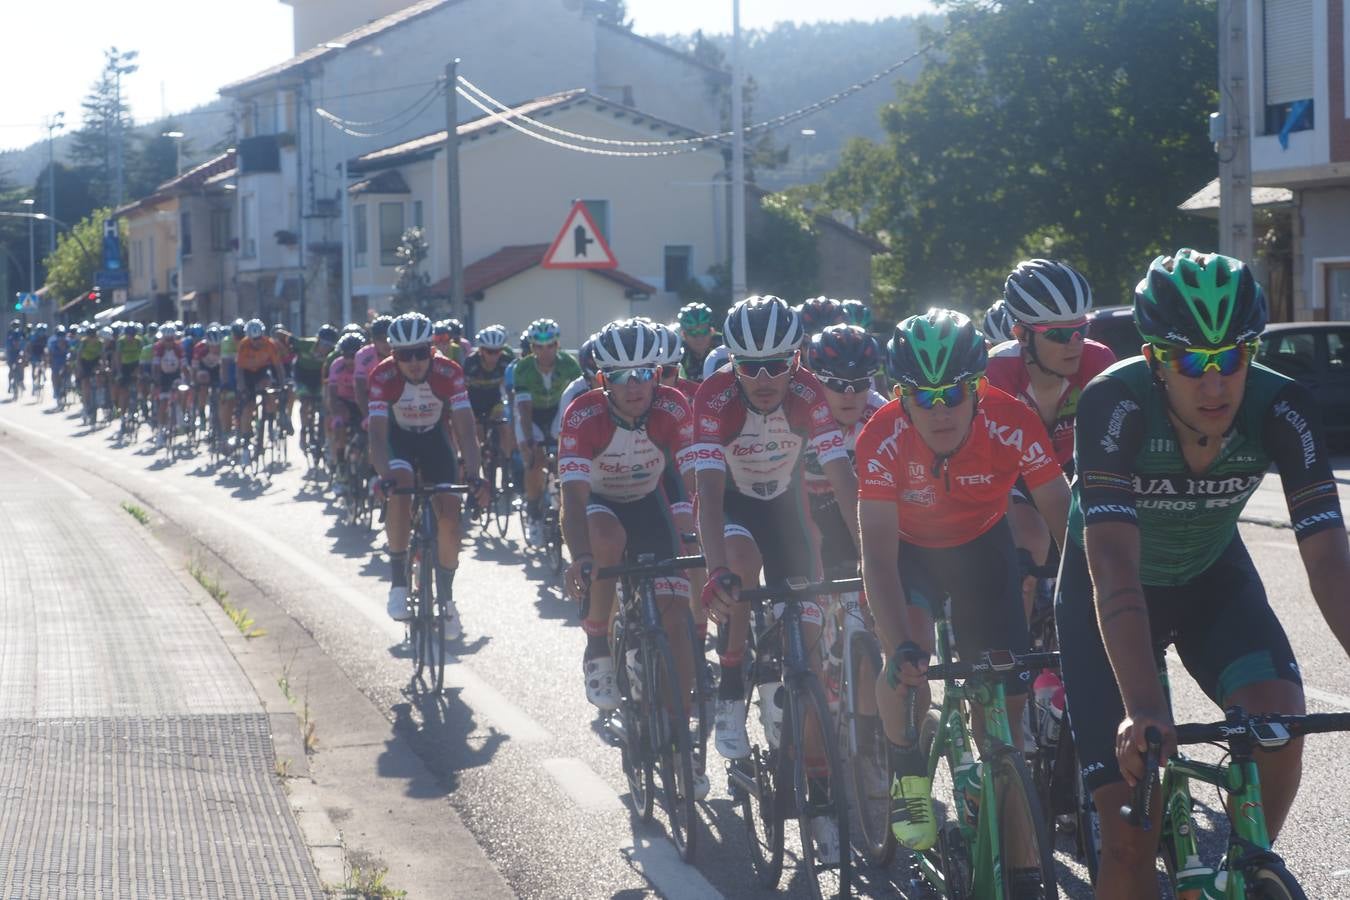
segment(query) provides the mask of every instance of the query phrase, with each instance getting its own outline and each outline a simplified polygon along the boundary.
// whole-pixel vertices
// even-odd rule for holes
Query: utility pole
[[[461,224],[461,205],[459,159],[459,143],[457,131],[457,67],[460,60],[456,58],[446,66],[446,106],[447,140],[446,144],[448,199],[450,294],[450,304],[451,314],[462,321],[468,320],[464,291]]]
[[[1251,201],[1251,121],[1247,47],[1247,0],[1218,0],[1219,22],[1218,46],[1219,56],[1220,132],[1218,143],[1220,185],[1220,223],[1219,248],[1221,253],[1251,263],[1253,254],[1253,213]]]
[[[47,212],[49,216],[56,216],[56,199],[54,157],[54,131],[64,129],[64,111],[59,111],[53,116],[47,119],[45,123],[48,133],[49,164],[48,171],[48,205]],[[49,222],[48,237],[48,253],[54,253],[56,249],[56,225],[54,220]]]
[[[36,289],[35,255],[34,234],[34,223],[35,217],[31,214],[35,203],[34,198],[25,198],[20,202],[28,208],[29,228],[29,294],[34,293]]]
[[[176,248],[176,289],[175,293],[176,315],[180,319],[184,317],[183,306],[183,266],[185,227],[188,217],[184,202],[184,194],[181,184],[176,187],[178,200],[177,207],[178,220],[176,231],[177,235]],[[182,171],[181,147],[186,134],[180,131],[168,131],[160,136],[174,140],[176,152],[176,174],[181,177]]]
[[[743,78],[741,50],[740,0],[733,0],[732,88],[731,109],[733,138],[732,143],[731,212],[732,250],[732,302],[738,302],[747,295],[746,252],[746,198],[744,138]]]

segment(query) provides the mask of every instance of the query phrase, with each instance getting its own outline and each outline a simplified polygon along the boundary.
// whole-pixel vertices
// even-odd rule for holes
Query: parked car
[[[1087,337],[1104,344],[1112,350],[1118,360],[1140,355],[1142,341],[1133,319],[1133,307],[1129,305],[1098,308],[1091,310],[1088,314],[1089,325]]]
[[[1277,323],[1269,325],[1262,336],[1257,361],[1292,378],[1309,389],[1318,402],[1323,428],[1330,442],[1340,445],[1350,440],[1350,321]]]

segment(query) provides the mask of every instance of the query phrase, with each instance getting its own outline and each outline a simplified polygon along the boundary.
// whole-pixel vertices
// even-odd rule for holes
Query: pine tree
[[[117,192],[114,183],[119,139],[123,142],[123,150],[125,154],[128,134],[132,127],[129,105],[119,96],[118,74],[128,74],[136,68],[127,64],[137,55],[134,51],[122,52],[111,46],[105,53],[105,66],[82,103],[83,111],[82,127],[74,132],[70,158],[74,166],[86,179],[95,202],[101,205],[111,205]]]

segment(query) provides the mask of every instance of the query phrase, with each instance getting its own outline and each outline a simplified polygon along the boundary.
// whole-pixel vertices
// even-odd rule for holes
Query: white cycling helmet
[[[254,318],[247,321],[244,328],[246,338],[255,340],[263,337],[265,330],[265,325],[260,319]]]
[[[493,325],[480,330],[475,337],[475,342],[478,347],[489,349],[502,349],[507,345],[508,336],[504,327],[500,325]]]
[[[723,331],[725,343],[733,356],[756,359],[788,356],[796,350],[802,342],[804,331],[798,314],[781,298],[766,295],[749,297],[735,305],[727,315]]]
[[[1015,321],[1009,312],[1005,301],[999,300],[989,307],[983,322],[983,331],[986,337],[994,344],[998,344],[1015,339],[1011,328]]]
[[[653,326],[657,333],[660,353],[659,364],[665,366],[677,365],[681,360],[683,353],[682,341],[676,326],[667,325],[658,323]]]
[[[111,341],[114,335],[110,326],[103,326],[97,330],[97,335],[100,340],[107,341]]]
[[[647,323],[635,320],[626,320],[611,323],[603,328],[595,340],[594,349],[596,363],[602,372],[620,369],[658,366],[660,358],[660,340],[655,328]]]
[[[403,314],[394,319],[389,327],[388,340],[391,348],[401,348],[421,346],[430,344],[433,338],[434,328],[432,321],[421,313],[412,312]]]
[[[1092,307],[1092,293],[1087,279],[1069,264],[1055,260],[1032,259],[1022,261],[1007,278],[1004,288],[1004,302],[1007,310],[1018,323],[1035,325],[1081,321]]]
[[[721,368],[730,362],[730,352],[726,346],[720,345],[711,350],[706,357],[703,366],[703,379],[706,380]]]

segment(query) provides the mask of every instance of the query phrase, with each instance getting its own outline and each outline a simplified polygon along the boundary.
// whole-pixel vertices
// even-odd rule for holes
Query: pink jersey
[[[821,465],[847,456],[843,436],[824,399],[823,388],[812,374],[800,368],[793,371],[784,403],[765,415],[749,408],[731,367],[715,372],[701,384],[696,395],[696,443],[694,447],[697,469],[720,469],[730,473],[730,488],[746,496],[768,500],[785,493],[795,481],[805,445],[809,443]]]
[[[369,375],[369,415],[371,419],[392,415],[395,424],[405,431],[424,432],[437,427],[455,409],[471,409],[461,368],[455,362],[438,355],[433,355],[426,378],[420,383],[407,382],[392,355],[378,364]]]
[[[689,405],[678,391],[670,387],[658,386],[649,412],[637,428],[622,426],[611,412],[604,390],[596,389],[580,395],[566,409],[560,436],[558,470],[561,483],[586,480],[595,494],[622,503],[635,501],[656,490],[669,463],[673,461],[683,475],[693,470],[693,416]]]
[[[382,360],[374,344],[367,344],[358,351],[355,357],[354,378],[358,380],[364,380],[369,381],[371,373]]]
[[[328,374],[328,382],[334,389],[338,397],[355,402],[355,361],[340,356],[331,363]]]

